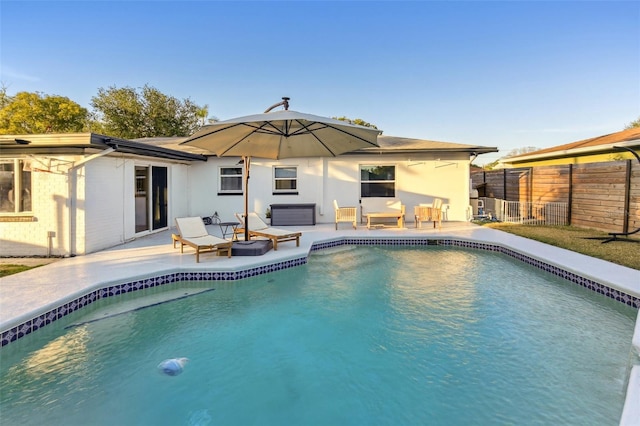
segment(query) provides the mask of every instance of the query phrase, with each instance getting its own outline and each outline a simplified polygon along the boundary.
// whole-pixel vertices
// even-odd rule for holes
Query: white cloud
[[[2,65],[0,68],[0,81],[7,83],[5,80],[17,80],[33,82],[37,82],[41,80],[39,77],[34,76],[23,73],[6,66]]]

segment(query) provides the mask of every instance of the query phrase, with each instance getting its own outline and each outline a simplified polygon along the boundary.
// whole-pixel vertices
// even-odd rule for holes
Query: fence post
[[[503,169],[503,198],[504,200],[508,200],[507,193],[507,178],[506,169]]]
[[[569,178],[568,193],[568,199],[567,220],[567,225],[571,225],[572,208],[573,182],[573,164],[569,164],[569,173],[568,180]]]
[[[630,203],[630,198],[631,178],[632,164],[632,160],[626,160],[626,169],[625,182],[624,197],[623,228],[622,233],[629,233],[629,225]]]

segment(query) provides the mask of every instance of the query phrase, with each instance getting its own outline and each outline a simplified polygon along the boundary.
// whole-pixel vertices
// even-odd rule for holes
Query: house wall
[[[103,157],[86,164],[83,169],[85,173],[85,192],[79,192],[77,215],[78,219],[77,234],[77,254],[91,253],[123,242],[127,236],[132,234],[125,229],[125,217],[132,215],[131,206],[128,202],[125,209],[125,200],[133,199],[133,177],[126,179],[132,173],[127,173],[128,169],[132,169],[133,161],[122,158]]]
[[[16,217],[0,216],[0,256],[67,256],[71,253],[81,255],[112,247],[151,231],[135,233],[135,165],[168,167],[168,227],[173,228],[175,216],[208,216],[217,211],[223,221],[235,220],[234,213],[244,211],[244,195],[219,195],[219,166],[235,166],[238,159],[212,157],[206,162],[181,163],[142,157],[110,155],[91,160],[70,173],[71,166],[86,157],[78,156],[56,156],[55,162],[43,157],[32,168],[32,213]],[[252,159],[249,193],[249,209],[265,217],[266,210],[271,204],[316,203],[316,223],[334,223],[333,200],[337,199],[340,204],[358,206],[360,198],[360,165],[396,165],[396,195],[406,207],[408,222],[413,221],[413,206],[422,203],[431,203],[434,197],[443,198],[445,220],[466,220],[469,189],[468,153],[432,155],[349,155],[332,158],[288,159],[279,161]],[[273,194],[273,169],[274,165],[290,165],[298,168],[298,195]],[[73,192],[77,197],[68,197]],[[55,236],[49,239],[48,232]]]
[[[185,214],[188,208],[189,165],[141,157],[106,156],[94,159],[70,172],[72,164],[84,159],[79,156],[57,156],[56,161],[51,162],[43,158],[32,165],[32,212],[19,216],[3,215],[0,219],[0,256],[67,256],[71,253],[81,255],[112,247],[150,231],[135,234],[135,165],[168,167],[168,191],[169,197],[168,226],[172,227],[174,214]],[[52,247],[49,254],[49,232],[56,234],[51,240]],[[75,193],[76,197],[70,197],[69,193]]]
[[[174,226],[174,218],[187,216],[190,209],[189,187],[192,180],[190,176],[192,165],[174,164],[169,171],[169,227]]]
[[[66,172],[69,162],[80,159],[73,157],[67,157],[62,161],[57,161],[53,163],[33,161],[31,174],[32,186],[31,190],[32,212],[19,215],[3,215],[0,220],[0,256],[45,256],[49,254],[49,243],[48,232],[56,234],[51,239],[51,256],[61,256],[65,254],[68,238],[68,176]]]
[[[434,197],[443,198],[446,220],[461,221],[467,220],[467,207],[469,203],[469,157],[467,153],[429,155],[408,155],[404,154],[378,155],[347,155],[331,158],[285,159],[277,161],[252,158],[249,185],[249,210],[256,212],[264,218],[267,209],[271,204],[316,203],[316,223],[334,223],[333,199],[343,206],[359,206],[360,194],[360,165],[396,165],[396,196],[407,206],[407,221],[413,221],[413,206],[422,203],[431,203]],[[210,216],[216,211],[223,221],[234,220],[234,213],[244,211],[243,195],[218,195],[219,183],[218,170],[220,166],[236,166],[237,158],[213,158],[204,163],[191,164],[190,196],[191,206],[187,215],[200,216]],[[298,195],[273,195],[273,168],[275,166],[296,166],[298,171]]]

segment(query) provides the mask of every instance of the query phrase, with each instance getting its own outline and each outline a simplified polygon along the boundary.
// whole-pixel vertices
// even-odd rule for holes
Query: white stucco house
[[[215,211],[222,220],[234,220],[234,213],[243,211],[243,167],[238,158],[219,158],[207,152],[180,144],[185,138],[160,138],[140,140],[127,140],[91,133],[76,134],[0,135],[0,257],[19,256],[76,256],[98,251],[147,234],[171,228],[177,216],[211,216]],[[407,206],[406,221],[413,221],[413,206],[440,198],[444,201],[444,220],[468,221],[469,189],[469,164],[476,156],[484,153],[497,152],[497,148],[385,136],[379,136],[379,147],[368,148],[331,158],[308,158],[277,160],[252,159],[249,189],[249,208],[264,217],[272,205],[303,204],[312,207],[314,223],[334,223],[333,199],[343,206],[357,206],[363,198],[395,197]]]

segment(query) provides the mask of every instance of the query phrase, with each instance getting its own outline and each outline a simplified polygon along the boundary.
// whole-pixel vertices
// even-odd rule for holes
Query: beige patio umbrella
[[[241,157],[244,162],[244,199],[245,241],[248,241],[248,183],[251,157],[274,159],[313,157],[332,157],[363,148],[378,146],[377,138],[382,132],[376,129],[351,124],[347,122],[288,110],[289,98],[283,97],[283,101],[271,106],[262,114],[251,115],[218,122],[204,126],[182,143],[209,150],[219,157],[230,156]],[[271,111],[278,106],[283,106],[285,110]]]

